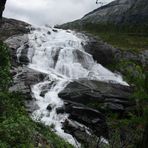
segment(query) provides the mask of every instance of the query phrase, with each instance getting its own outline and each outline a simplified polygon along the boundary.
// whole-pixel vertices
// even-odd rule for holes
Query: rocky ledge
[[[108,133],[106,121],[105,117],[106,117],[107,113],[112,112],[113,114],[113,112],[118,114],[119,118],[124,118],[128,117],[128,113],[135,110],[135,102],[131,101],[130,97],[133,91],[134,90],[130,87],[117,84],[112,84],[104,82],[96,81],[92,80],[88,80],[82,79],[84,80],[78,80],[70,83],[59,95],[59,97],[63,99],[65,103],[64,107],[57,110],[58,113],[62,113],[65,112],[70,114],[69,118],[78,122],[90,128],[96,136],[100,137],[101,136],[107,138],[108,138]],[[78,137],[74,132],[74,136]]]
[[[24,22],[12,19],[2,18],[2,20],[0,20],[0,40],[4,41],[5,40],[10,37],[18,35],[23,35],[29,32],[29,28],[28,28],[30,25]]]

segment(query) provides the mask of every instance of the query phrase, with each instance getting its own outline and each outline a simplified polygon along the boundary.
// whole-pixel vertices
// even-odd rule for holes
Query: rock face
[[[61,98],[67,101],[71,101],[75,103],[81,103],[81,104],[89,106],[98,105],[98,107],[97,108],[103,111],[110,110],[119,113],[126,111],[126,109],[133,105],[134,105],[133,102],[130,101],[129,98],[132,92],[132,90],[130,87],[117,84],[112,84],[98,81],[84,80],[79,80],[69,84],[59,95]]]
[[[130,87],[117,84],[113,84],[92,80],[88,80],[82,79],[84,80],[77,80],[73,82],[70,83],[59,95],[59,97],[63,99],[65,103],[65,105],[61,108],[57,108],[57,113],[63,113],[65,112],[70,114],[69,119],[73,121],[73,120],[78,122],[88,127],[91,132],[92,136],[108,138],[108,130],[106,122],[106,114],[111,112],[114,113],[118,114],[119,118],[123,118],[128,117],[128,113],[135,110],[135,102],[134,102],[129,99],[133,91],[134,90]],[[82,142],[84,139],[84,131],[80,126],[73,124],[72,123],[67,121],[64,125],[64,130],[72,134],[77,139]],[[92,144],[86,140],[87,141],[83,142],[89,145]],[[94,141],[93,145],[97,143],[94,137]],[[93,137],[91,137],[87,136],[89,140]],[[79,137],[83,137],[82,139]],[[90,147],[92,146],[88,146],[86,147]]]
[[[9,48],[10,55],[11,61],[12,68],[13,67],[17,67],[23,64],[25,64],[25,66],[28,62],[27,52],[28,50],[27,46],[28,40],[28,35],[26,34],[22,35],[18,35],[11,37],[4,41],[6,43]],[[25,48],[22,48],[22,46],[23,44],[24,45],[23,47]],[[17,56],[19,56],[19,60],[18,58]],[[6,36],[3,37],[6,38]],[[19,52],[19,53],[16,52],[20,51]]]
[[[30,25],[24,22],[12,19],[2,18],[1,22],[0,23],[0,40],[4,41],[5,40],[10,37],[16,35],[14,36],[19,35],[23,35],[29,32],[29,28],[28,28]]]
[[[96,61],[104,66],[111,64],[115,63],[114,62],[114,56],[117,51],[118,50],[114,48],[108,44],[103,42],[104,41],[99,40],[95,38],[90,35],[87,34],[87,35],[89,39],[85,45],[83,46],[86,52],[87,52],[93,56],[94,60],[96,60]]]

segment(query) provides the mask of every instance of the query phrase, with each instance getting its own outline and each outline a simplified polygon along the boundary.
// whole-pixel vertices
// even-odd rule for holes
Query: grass
[[[101,39],[109,44],[110,44],[116,48],[119,48],[124,50],[128,50],[133,52],[134,51],[139,51],[143,50],[148,49],[148,26],[117,26],[109,24],[107,25],[88,24],[87,24],[85,25],[84,25],[83,29],[88,32],[96,36],[97,37],[101,38]]]
[[[8,90],[10,81],[11,83],[10,71],[10,66],[9,55],[7,47],[1,42],[0,45],[0,81],[1,79],[0,88],[0,147],[3,148],[32,148],[36,147],[61,148],[72,148],[73,146],[66,142],[55,134],[55,133],[51,131],[50,127],[45,126],[42,124],[37,123],[33,121],[32,120],[29,116],[29,115],[25,109],[24,101],[25,98],[19,93],[11,93]]]
[[[125,50],[134,51],[139,51],[143,50],[148,49],[148,25],[144,25],[138,26],[140,25],[135,26],[123,25],[103,24],[96,24],[88,23],[80,24],[77,22],[72,22],[74,23],[69,23],[61,26],[62,28],[67,29],[72,29],[80,31],[84,31],[92,34],[93,35],[94,35],[100,39],[101,38],[102,40],[115,47],[118,48]]]
[[[132,52],[136,51],[140,51],[143,50],[148,49],[148,36],[140,35],[134,35],[126,33],[115,33],[111,32],[105,33],[98,33],[94,32],[93,34],[94,34],[99,37],[104,41],[108,43],[109,44],[110,44],[116,48],[119,48],[123,50],[127,50]],[[91,31],[90,33],[92,33]]]

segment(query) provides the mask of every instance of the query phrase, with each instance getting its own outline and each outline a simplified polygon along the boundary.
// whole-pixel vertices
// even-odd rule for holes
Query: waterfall
[[[123,81],[121,76],[113,73],[99,64],[94,61],[92,56],[84,51],[82,44],[86,43],[85,39],[79,36],[73,31],[68,31],[60,29],[56,29],[45,26],[46,27],[42,27],[33,29],[29,35],[29,44],[28,57],[30,61],[28,67],[34,70],[47,74],[48,78],[44,81],[37,84],[32,87],[32,92],[36,100],[35,102],[39,108],[32,113],[32,118],[36,121],[44,123],[46,125],[52,126],[55,132],[70,143],[77,147],[79,146],[75,139],[70,135],[64,132],[62,128],[62,123],[68,118],[68,114],[57,114],[56,111],[57,108],[63,106],[63,101],[58,97],[58,93],[64,89],[71,81],[82,78],[93,80],[98,80],[115,83],[119,83],[125,85],[129,85]],[[42,91],[47,87],[45,95],[41,95]],[[47,108],[50,104],[51,111],[47,110]]]

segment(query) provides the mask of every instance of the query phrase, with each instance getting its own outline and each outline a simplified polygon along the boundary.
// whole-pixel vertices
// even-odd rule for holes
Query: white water
[[[37,28],[29,34],[29,45],[30,47],[28,52],[28,56],[30,60],[29,68],[34,69],[40,72],[46,73],[48,75],[48,79],[45,81],[37,84],[32,87],[32,91],[36,99],[36,103],[39,107],[39,109],[33,112],[32,117],[35,120],[43,123],[47,125],[54,125],[54,129],[57,134],[69,142],[77,147],[79,145],[72,136],[66,133],[62,129],[62,123],[68,118],[68,114],[56,114],[56,108],[63,106],[63,101],[58,97],[58,93],[64,89],[67,85],[67,84],[75,79],[83,78],[92,79],[110,82],[123,84],[124,85],[129,85],[123,81],[121,76],[113,73],[94,61],[91,55],[85,52],[82,46],[82,43],[85,44],[85,39],[78,37],[75,32],[56,29],[58,31],[54,31],[49,27],[43,27],[41,28]],[[48,91],[43,98],[40,94],[44,87],[48,87]],[[46,109],[49,104],[53,108],[50,112]]]

